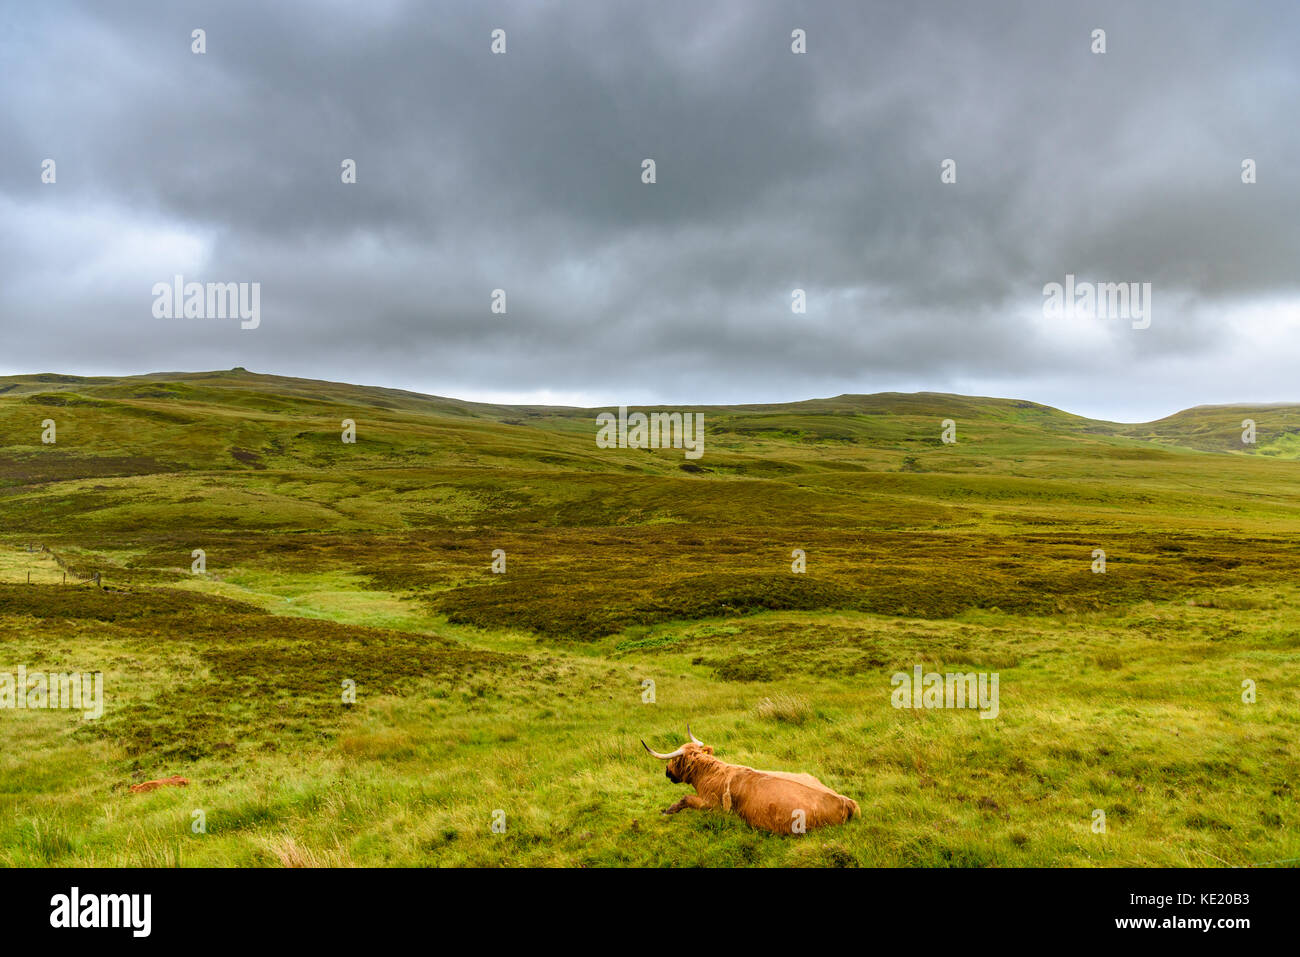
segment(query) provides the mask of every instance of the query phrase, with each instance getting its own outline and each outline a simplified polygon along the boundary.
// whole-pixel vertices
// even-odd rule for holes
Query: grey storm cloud
[[[1143,419],[1196,403],[1296,399],[1293,364],[1300,344],[1300,59],[1300,8],[1288,0],[1247,5],[1171,2],[1058,5],[1035,3],[404,3],[44,3],[0,12],[0,293],[1,373],[48,371],[97,374],[231,367],[386,385],[463,397],[605,402],[757,402],[893,389],[977,392],[1035,399],[1087,414]],[[1069,274],[1094,282],[1151,282],[1155,298],[1151,328],[1134,331],[1125,321],[1045,319],[1042,287]],[[262,325],[154,317],[152,287],[178,273],[188,280],[261,283]],[[508,295],[506,316],[488,310],[495,288]],[[507,53],[491,54],[490,32],[506,30]],[[807,290],[807,314],[790,311],[793,289]],[[793,29],[807,31],[807,53],[790,52]],[[357,183],[340,182],[343,159],[357,161]],[[1258,183],[1241,183],[1243,159],[1257,162]],[[657,161],[657,183],[640,182],[645,157]],[[45,158],[57,161],[57,184],[40,182]],[[957,183],[940,183],[943,160],[956,161]],[[206,54],[191,53],[193,29],[206,30]],[[1106,53],[1089,49],[1096,28],[1106,30]]]

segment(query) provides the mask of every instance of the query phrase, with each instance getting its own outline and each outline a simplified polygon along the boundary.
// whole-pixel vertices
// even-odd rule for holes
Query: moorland
[[[104,378],[46,374],[0,378],[0,671],[103,672],[106,710],[97,721],[64,710],[0,710],[0,864],[15,866],[547,865],[1292,866],[1300,862],[1300,484],[1300,405],[1199,407],[1139,425],[1097,421],[1025,401],[928,393],[855,395],[776,405],[704,407],[708,452],[694,462],[675,449],[599,449],[593,409],[488,405],[385,389],[232,371]],[[779,838],[722,813],[659,814],[682,795],[639,742],[667,751],[683,743],[687,723],[727,761],[812,774],[859,802],[863,816],[842,827]],[[891,674],[925,671],[998,673],[1001,702],[995,721],[963,709],[898,709],[891,704]],[[130,785],[174,774],[191,784],[135,794]],[[1257,442],[1242,443],[1243,418],[1256,422]]]

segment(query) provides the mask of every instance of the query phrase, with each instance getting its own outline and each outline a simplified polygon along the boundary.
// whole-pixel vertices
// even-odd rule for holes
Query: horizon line
[[[48,371],[2,374],[0,380],[35,379],[46,376],[84,381],[99,380],[111,381],[176,376],[200,377],[240,374],[252,377],[283,379],[402,393],[410,396],[501,408],[552,409],[570,411],[596,411],[635,407],[653,409],[689,406],[693,409],[754,409],[766,406],[775,407],[850,398],[866,398],[878,396],[930,396],[988,400],[1004,402],[1027,402],[1039,407],[1089,421],[1117,425],[1153,424],[1182,413],[1202,409],[1250,409],[1300,407],[1300,401],[1209,403],[1183,407],[1158,418],[1131,422],[1094,418],[1029,398],[922,390],[908,392],[893,390],[874,392],[846,392],[828,396],[812,396],[800,399],[772,402],[696,403],[667,402],[649,403],[610,403],[591,405],[550,404],[543,402],[498,402],[425,392],[400,387],[252,371],[241,365],[229,369],[185,370],[167,370],[119,375],[98,375]]]

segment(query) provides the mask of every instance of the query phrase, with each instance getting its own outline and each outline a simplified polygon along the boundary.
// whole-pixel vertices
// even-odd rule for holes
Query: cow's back
[[[857,803],[831,790],[811,775],[782,772],[765,772],[745,768],[737,770],[730,783],[730,802],[733,809],[751,825],[784,834],[792,833],[797,811],[803,811],[803,825],[808,828],[844,823],[859,814]]]
[[[811,774],[761,770],[755,769],[756,773],[798,782],[829,793],[836,793]]]

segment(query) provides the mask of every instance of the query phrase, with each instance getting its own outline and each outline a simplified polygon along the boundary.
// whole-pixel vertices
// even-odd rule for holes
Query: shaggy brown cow
[[[843,823],[861,814],[856,802],[829,789],[812,775],[783,772],[759,771],[748,767],[728,764],[714,757],[712,748],[694,737],[688,725],[689,743],[668,754],[660,754],[641,742],[651,756],[668,762],[664,773],[674,783],[687,783],[695,788],[696,794],[689,794],[662,812],[673,815],[684,808],[719,808],[735,812],[750,825],[781,834],[802,833],[804,829]]]

